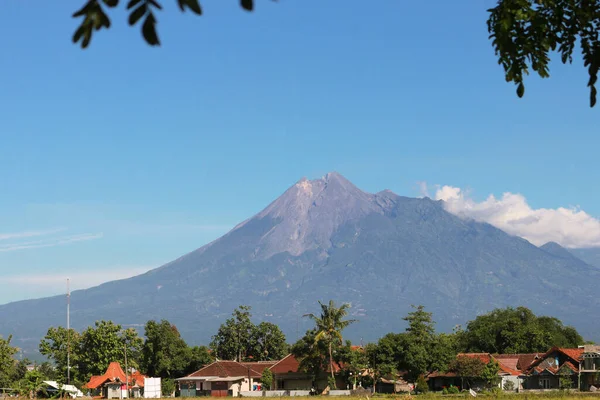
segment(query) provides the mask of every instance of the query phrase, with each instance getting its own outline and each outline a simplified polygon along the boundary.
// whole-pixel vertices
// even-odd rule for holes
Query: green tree
[[[517,86],[517,96],[522,97],[524,93],[524,75],[528,74],[530,68],[542,78],[549,78],[549,52],[554,51],[558,52],[563,63],[572,62],[572,55],[578,42],[583,56],[584,66],[588,69],[589,79],[587,84],[590,89],[590,107],[595,106],[597,90],[595,86],[600,65],[600,44],[598,32],[600,25],[600,0],[581,1],[567,0],[562,1],[550,0],[499,0],[496,7],[489,9],[488,30],[500,64],[504,67],[506,82],[514,82]]]
[[[49,379],[39,371],[34,370],[32,371],[28,371],[19,383],[20,394],[23,396],[26,396],[30,398],[37,398],[39,394],[46,394],[44,380]]]
[[[57,378],[57,371],[55,367],[49,362],[47,361],[43,361],[37,368],[38,371],[49,380],[56,380]]]
[[[559,383],[560,389],[571,389],[573,386],[573,372],[565,365],[564,365],[559,369],[558,373],[559,377]]]
[[[289,352],[289,347],[286,341],[286,337],[278,326],[269,322],[262,322],[257,325],[252,327],[249,339],[249,355],[254,360],[258,361],[279,360],[286,356]]]
[[[0,335],[0,387],[10,387],[12,380],[16,361],[13,356],[18,352],[18,348],[11,346],[12,335],[7,337],[9,338],[3,339]]]
[[[436,339],[432,314],[424,310],[424,306],[421,305],[417,306],[412,306],[415,310],[411,312],[403,319],[409,323],[402,341],[404,341],[402,359],[400,366],[408,370],[410,378],[414,380],[419,376],[427,373],[431,366],[432,358],[429,350],[436,344]]]
[[[250,343],[255,327],[251,320],[251,306],[241,305],[233,311],[232,317],[226,320],[226,322],[220,326],[217,334],[213,336],[210,346],[217,358],[225,360],[235,360],[240,361],[247,360],[250,355],[251,344]]]
[[[428,392],[429,390],[428,384],[423,375],[419,375],[416,381],[415,388],[415,392],[420,394],[424,394]]]
[[[565,326],[557,318],[543,317],[537,317],[532,311],[525,307],[496,309],[487,314],[479,316],[474,320],[469,322],[463,336],[463,351],[470,352],[484,352],[493,354],[546,352],[550,347],[557,345],[565,347],[576,347],[584,342],[582,338],[573,327]]]
[[[71,366],[76,366],[79,361],[81,345],[81,335],[73,329],[68,330],[63,327],[50,327],[45,336],[41,341],[39,345],[39,352],[53,361],[56,369],[56,376],[67,377],[67,355],[70,351],[70,362]],[[71,378],[75,379],[79,378],[79,372],[78,368],[71,368]]]
[[[153,320],[146,322],[145,329],[145,339],[141,352],[142,356],[141,359],[142,369],[150,376],[165,378],[174,378],[182,376],[192,363],[192,351],[183,339],[175,326],[164,320],[159,323]]]
[[[273,379],[274,379],[272,371],[268,368],[265,368],[262,373],[261,377],[261,381],[263,388],[263,390],[270,390],[272,389]]]
[[[78,358],[77,367],[83,380],[87,380],[92,375],[100,375],[104,373],[110,363],[115,361],[124,366],[125,354],[127,353],[128,366],[136,368],[139,366],[139,357],[143,342],[134,329],[122,329],[121,325],[116,324],[111,321],[97,321],[94,327],[88,327],[81,335],[80,345],[77,350]]]
[[[325,354],[327,354],[327,345],[324,341],[316,341],[317,329],[311,329],[306,332],[304,336],[295,343],[291,348],[291,353],[295,356],[299,363],[299,369],[304,372],[310,375],[313,381],[316,380],[321,371],[325,370],[327,365]]]
[[[171,397],[175,391],[176,389],[175,381],[171,379],[167,378],[168,379],[162,379],[161,382],[161,387],[162,397]]]
[[[324,304],[319,301],[321,308],[321,312],[319,316],[311,313],[304,316],[314,320],[316,327],[315,342],[323,342],[327,344],[328,352],[328,358],[331,375],[331,379],[335,381],[334,372],[334,368],[333,349],[334,343],[341,343],[343,340],[341,331],[356,320],[347,320],[343,319],[348,315],[349,304],[343,304],[337,308],[333,300],[330,300],[328,304]]]
[[[188,361],[188,364],[184,373],[185,376],[192,373],[213,362],[214,358],[210,353],[209,349],[205,346],[196,346],[189,348],[190,357]]]
[[[501,379],[498,375],[500,368],[498,362],[492,359],[485,365],[479,377],[485,382],[487,387],[490,388],[498,385]]]
[[[458,356],[450,363],[448,369],[451,371],[455,372],[457,376],[461,378],[461,387],[465,388],[465,379],[469,382],[469,379],[479,378],[482,374],[486,364],[478,358],[474,357],[464,356]]]

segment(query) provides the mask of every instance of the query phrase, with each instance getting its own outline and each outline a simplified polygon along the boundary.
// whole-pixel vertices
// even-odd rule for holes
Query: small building
[[[99,376],[92,376],[84,388],[89,389],[93,395],[108,399],[119,399],[128,398],[130,390],[136,387],[136,390],[133,390],[134,397],[139,397],[144,386],[145,376],[137,371],[127,377],[118,362],[111,362],[103,375]]]
[[[255,369],[260,369],[259,363],[241,363],[234,361],[216,361],[187,376],[175,380],[179,385],[181,397],[190,397],[206,395],[217,397],[233,396],[237,397],[241,391],[253,391],[253,384],[259,382],[262,375],[262,371],[275,363],[261,365],[265,367],[259,372]]]
[[[275,390],[309,390],[314,389],[321,391],[328,387],[328,379],[331,373],[329,365],[325,370],[320,372],[315,379],[309,374],[301,370],[299,361],[291,354],[289,354],[270,368],[273,373]],[[335,362],[333,365],[337,388],[344,389],[349,385],[346,379],[342,376],[343,366]]]
[[[596,389],[596,390],[600,388],[600,346],[594,345],[585,345],[578,347],[584,351],[582,351],[581,360],[579,367],[580,384],[579,385],[580,389],[587,391]]]

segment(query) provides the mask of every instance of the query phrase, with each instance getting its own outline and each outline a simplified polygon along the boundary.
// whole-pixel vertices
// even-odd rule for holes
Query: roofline
[[[275,363],[275,364],[268,368],[270,370],[285,360],[290,357],[293,357],[293,355],[294,354],[290,353],[283,358]]]

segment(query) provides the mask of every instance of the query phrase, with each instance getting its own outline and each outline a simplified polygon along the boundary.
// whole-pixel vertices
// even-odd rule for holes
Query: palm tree
[[[324,304],[319,301],[321,308],[321,315],[317,316],[311,313],[303,316],[312,319],[316,325],[315,343],[325,341],[328,345],[329,361],[332,381],[336,378],[334,376],[333,359],[332,355],[333,353],[332,347],[334,339],[339,339],[340,343],[343,342],[341,331],[356,320],[344,320],[348,313],[350,306],[349,304],[343,304],[339,307],[336,306],[333,300],[330,300],[328,304]]]

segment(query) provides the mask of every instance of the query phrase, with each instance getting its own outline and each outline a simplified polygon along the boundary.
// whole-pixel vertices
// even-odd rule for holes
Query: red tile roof
[[[277,374],[294,373],[298,372],[299,368],[299,363],[297,359],[291,354],[285,357],[270,368],[273,373]]]
[[[235,361],[216,361],[187,376],[190,377],[236,377],[241,376],[245,377],[249,376],[252,378],[260,378],[261,374],[248,365],[243,364],[257,364],[255,363],[239,363]]]
[[[252,369],[253,370],[262,375],[263,371],[270,368],[275,365],[278,361],[265,361],[261,362],[242,362],[241,364]]]

